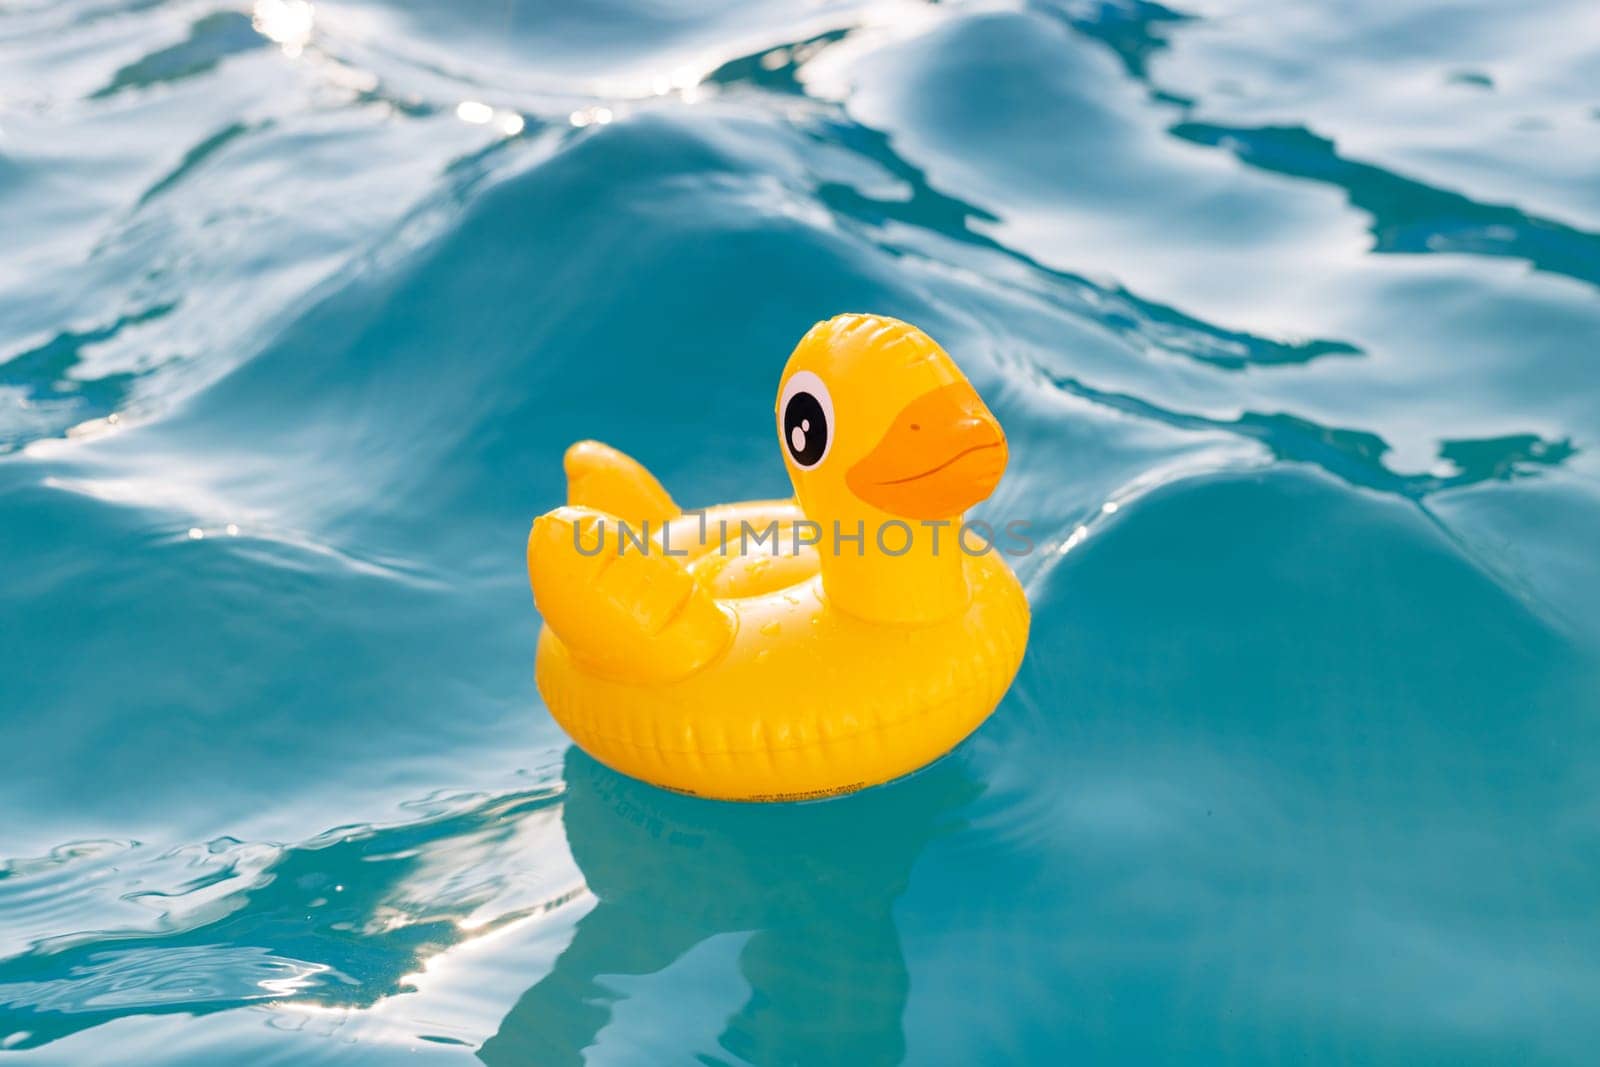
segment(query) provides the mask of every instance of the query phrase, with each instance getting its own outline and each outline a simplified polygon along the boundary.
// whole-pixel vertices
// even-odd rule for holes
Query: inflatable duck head
[[[783,372],[775,415],[789,471],[801,507],[813,520],[922,521],[953,520],[994,491],[1007,464],[1007,443],[999,423],[948,354],[922,330],[892,318],[848,313],[818,324],[798,343]]]
[[[822,552],[822,569],[829,592],[847,608],[869,618],[913,620],[947,613],[964,603],[965,586],[956,539],[964,511],[990,496],[1004,472],[1009,452],[1001,426],[950,356],[922,330],[894,318],[846,313],[816,325],[800,341],[783,370],[775,412],[786,463],[802,511],[831,535],[834,528],[846,535],[841,550]],[[848,535],[865,531],[859,553]],[[825,535],[824,546],[840,547]]]

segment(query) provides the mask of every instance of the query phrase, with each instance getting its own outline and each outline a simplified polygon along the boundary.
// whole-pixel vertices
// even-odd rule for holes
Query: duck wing
[[[655,477],[640,463],[624,453],[598,441],[586,440],[573,445],[565,452],[564,465],[568,486],[567,503],[603,511],[639,527],[646,522],[655,528],[681,514],[681,510]]]
[[[723,651],[731,643],[735,621],[675,557],[665,556],[655,544],[643,549],[628,537],[615,515],[588,507],[566,506],[543,515],[533,523],[527,550],[530,579],[536,605],[550,629],[582,662],[621,681],[640,683],[668,681],[691,674]]]

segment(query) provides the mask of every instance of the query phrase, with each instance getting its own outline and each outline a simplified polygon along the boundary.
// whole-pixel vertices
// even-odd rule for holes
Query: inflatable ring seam
[[[571,725],[595,741],[641,751],[700,758],[707,756],[746,756],[764,752],[769,754],[858,741],[921,717],[935,718],[944,708],[961,703],[963,699],[988,687],[985,683],[993,680],[982,677],[970,677],[965,685],[951,688],[937,705],[908,709],[907,714],[891,717],[880,715],[866,716],[871,720],[857,730],[824,738],[819,721],[814,717],[809,725],[811,738],[780,745],[770,742],[744,747],[696,745],[681,748],[662,744],[659,720],[650,724],[651,740],[646,741],[593,729],[593,717],[579,714]],[[991,636],[990,647],[1004,646],[1007,653],[1018,642],[1005,640],[1005,634]],[[773,723],[758,721],[758,728],[763,737],[771,737]]]

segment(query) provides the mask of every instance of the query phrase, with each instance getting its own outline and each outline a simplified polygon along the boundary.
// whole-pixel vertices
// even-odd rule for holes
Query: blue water
[[[1600,1037],[1600,24],[1589,0],[1438,5],[1215,0],[964,3],[318,0],[317,4],[21,0],[0,7],[0,1045],[36,1063],[1170,1063],[1582,1064]],[[1036,615],[1028,661],[995,717],[953,755],[909,780],[824,804],[748,808],[670,796],[614,775],[569,748],[537,697],[523,543],[531,517],[562,500],[561,449],[589,435],[636,453],[691,505],[787,492],[770,420],[778,369],[806,326],[846,309],[898,315],[925,327],[961,361],[1009,431],[1012,469],[979,517],[1029,520],[1041,549],[1019,563]]]

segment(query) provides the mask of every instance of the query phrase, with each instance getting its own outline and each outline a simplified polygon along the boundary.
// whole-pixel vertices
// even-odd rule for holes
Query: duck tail
[[[617,516],[589,507],[565,506],[536,519],[528,540],[527,557],[533,596],[546,624],[577,659],[605,674],[629,683],[664,682],[687,676],[718,656],[732,640],[734,621],[676,558],[664,555],[657,544],[630,541]]]
[[[567,504],[600,510],[637,526],[647,523],[658,526],[681,514],[681,510],[657,479],[640,463],[622,452],[598,441],[584,440],[573,445],[565,452],[564,465],[568,485]]]

